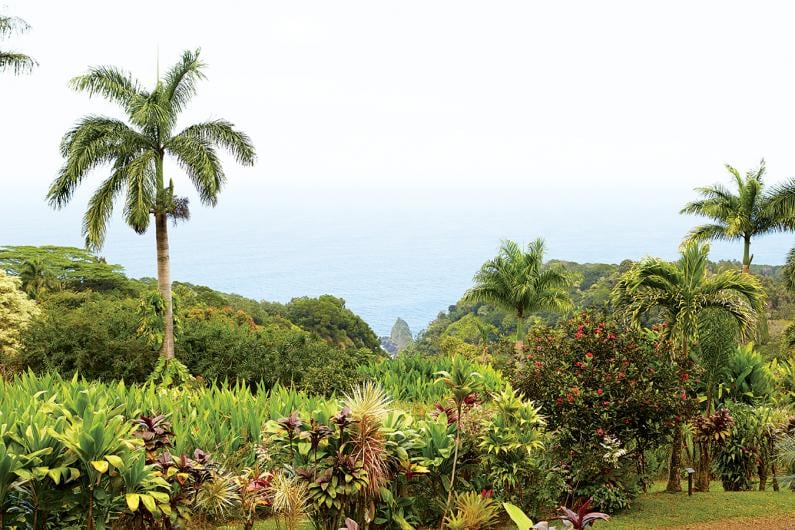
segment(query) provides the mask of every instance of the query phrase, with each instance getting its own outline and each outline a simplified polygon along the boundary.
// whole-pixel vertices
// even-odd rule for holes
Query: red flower
[[[481,494],[481,496],[487,498],[491,498],[493,495],[493,489],[482,489]]]
[[[683,400],[683,401],[687,399],[687,396],[685,391],[682,391],[680,395],[681,400]]]
[[[589,351],[585,354],[585,358],[590,360],[591,359],[593,358],[593,353]]]
[[[681,379],[683,381],[688,381],[689,379],[689,374],[685,372],[683,374],[682,372]]]
[[[599,388],[598,390],[597,388],[597,394],[600,396],[604,395],[603,394],[603,389]]]
[[[609,401],[605,400],[604,402],[603,400],[603,405],[606,406],[607,406],[611,403]]]

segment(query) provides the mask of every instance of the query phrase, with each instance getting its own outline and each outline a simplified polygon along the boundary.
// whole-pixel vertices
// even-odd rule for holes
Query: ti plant
[[[265,472],[261,472],[257,467],[245,469],[242,474],[236,477],[240,493],[241,514],[243,519],[244,530],[252,530],[259,510],[272,505],[270,491],[270,487],[274,477],[273,473]]]
[[[456,433],[454,446],[453,461],[450,482],[450,487],[441,522],[440,529],[443,525],[449,511],[454,492],[460,442],[462,414],[464,405],[473,401],[481,387],[481,377],[479,373],[469,371],[468,366],[460,356],[453,360],[451,371],[442,371],[437,373],[437,382],[443,383],[451,393],[456,415]]]
[[[171,446],[171,439],[174,435],[171,424],[167,419],[165,415],[156,415],[152,416],[141,416],[132,422],[138,427],[134,434],[144,442],[148,464],[154,463],[157,458],[157,454],[162,451]]]
[[[599,512],[590,512],[591,499],[588,499],[579,506],[575,511],[563,506],[558,508],[560,515],[558,518],[563,524],[565,529],[582,530],[591,526],[597,521],[601,520],[608,521],[609,515]],[[519,507],[507,502],[502,504],[506,511],[519,530],[528,530],[532,529],[543,530],[549,530],[556,527],[545,521],[534,523]]]
[[[575,511],[563,506],[559,507],[560,519],[565,522],[569,522],[574,530],[582,530],[591,526],[597,521],[601,520],[608,521],[609,517],[606,513],[594,512],[589,511],[591,504],[590,498],[578,506]]]

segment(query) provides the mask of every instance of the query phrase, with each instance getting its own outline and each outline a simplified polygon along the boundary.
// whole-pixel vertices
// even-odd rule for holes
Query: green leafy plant
[[[488,495],[471,492],[461,493],[456,495],[455,504],[455,511],[448,516],[445,520],[445,527],[451,530],[485,530],[495,527],[498,521],[498,504]]]
[[[474,400],[481,387],[481,375],[476,372],[469,372],[464,361],[460,358],[455,358],[450,372],[442,371],[438,373],[439,381],[447,387],[451,394],[451,398],[455,406],[455,417],[456,433],[449,490],[442,519],[442,523],[448,513],[455,488],[456,471],[461,438],[461,426],[463,409],[465,404]]]

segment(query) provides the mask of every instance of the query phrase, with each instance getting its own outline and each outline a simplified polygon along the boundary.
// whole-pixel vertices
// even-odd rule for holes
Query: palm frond
[[[255,162],[256,156],[255,149],[251,140],[245,133],[235,129],[233,124],[225,120],[214,120],[189,126],[174,138],[196,138],[210,145],[223,149],[232,154],[236,161],[245,166],[251,166]]]
[[[712,224],[698,226],[691,230],[686,237],[685,242],[701,242],[715,240],[731,241],[740,237],[739,235],[731,235],[728,231],[726,225]]]
[[[770,190],[768,206],[773,215],[782,218],[795,218],[795,177],[776,186]]]
[[[157,193],[156,189],[154,163],[154,154],[149,151],[130,162],[127,166],[128,177],[127,182],[127,197],[124,210],[124,214],[127,224],[140,234],[144,233],[148,228]]]
[[[162,84],[162,96],[171,108],[173,117],[180,113],[189,101],[196,93],[196,82],[205,78],[202,70],[206,65],[199,60],[200,48],[193,51],[185,51],[180,60],[164,76]]]
[[[22,74],[31,72],[38,64],[33,58],[22,53],[10,51],[0,51],[0,72],[10,71],[15,74]]]
[[[87,92],[90,96],[99,95],[110,101],[120,105],[130,114],[136,103],[145,98],[149,95],[130,74],[110,66],[100,66],[92,68],[85,74],[73,78],[70,82],[70,86],[77,91]]]
[[[100,249],[104,243],[108,223],[112,214],[116,197],[124,190],[127,177],[127,169],[123,163],[117,163],[113,173],[100,186],[89,201],[88,208],[84,216],[83,231],[86,247],[93,250]]]
[[[4,38],[12,35],[24,33],[30,29],[30,27],[28,23],[22,19],[17,17],[0,15],[0,38]]]
[[[166,146],[169,153],[175,156],[181,168],[185,171],[199,194],[201,202],[207,205],[216,206],[218,196],[226,179],[221,162],[213,146],[207,141],[199,137],[178,135],[170,140]]]
[[[88,116],[82,120],[64,136],[61,145],[61,153],[67,160],[49,190],[47,197],[52,206],[58,208],[63,207],[71,198],[76,188],[88,172],[104,164],[111,163],[118,158],[130,155],[147,147],[147,139],[119,120],[95,116]]]

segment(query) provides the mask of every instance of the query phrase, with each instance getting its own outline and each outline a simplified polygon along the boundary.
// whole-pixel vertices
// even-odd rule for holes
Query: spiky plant
[[[763,159],[758,168],[747,172],[744,178],[738,170],[727,164],[726,168],[731,175],[736,192],[720,184],[695,189],[703,198],[689,203],[679,213],[697,215],[711,219],[713,223],[697,226],[688,235],[686,240],[698,242],[712,240],[743,241],[743,253],[742,268],[743,272],[749,272],[753,256],[750,252],[752,239],[766,234],[793,229],[792,216],[783,214],[774,207],[779,195],[777,190],[765,190],[763,179],[766,169]]]
[[[215,519],[224,519],[236,509],[240,504],[240,495],[237,484],[234,477],[227,473],[220,470],[211,470],[209,479],[202,482],[198,487],[195,498],[194,506],[201,513]]]
[[[29,56],[16,51],[6,50],[0,50],[0,72],[10,71],[15,74],[30,73],[38,63]],[[0,40],[16,34],[20,34],[29,30],[30,26],[23,20],[19,18],[5,15],[0,15]]]
[[[282,472],[274,475],[269,487],[269,494],[272,500],[272,507],[274,514],[283,521],[288,530],[297,530],[308,517],[311,510],[311,504],[309,495],[308,484],[294,476],[289,476]]]
[[[474,278],[474,286],[465,293],[464,300],[470,302],[491,304],[513,313],[517,320],[516,341],[520,342],[524,339],[526,318],[537,311],[566,311],[572,306],[567,290],[572,281],[561,267],[543,267],[544,243],[542,239],[537,239],[523,249],[515,242],[508,240],[502,242],[498,256],[486,262],[476,274]]]
[[[471,492],[457,494],[455,502],[455,512],[446,518],[445,525],[449,530],[487,530],[495,526],[498,521],[498,505],[490,496]]]
[[[725,271],[711,276],[707,270],[709,245],[690,241],[682,245],[680,260],[672,264],[656,258],[649,258],[640,262],[621,277],[612,294],[613,303],[623,310],[633,326],[640,327],[645,316],[652,311],[659,311],[667,325],[665,329],[674,346],[673,362],[679,362],[689,358],[691,348],[699,343],[699,325],[702,314],[707,310],[717,310],[730,316],[736,321],[741,337],[746,338],[755,328],[757,316],[763,309],[766,294],[756,278],[738,271]],[[668,491],[682,491],[679,474],[682,440],[681,422],[675,426],[669,473]]]
[[[96,67],[70,81],[75,90],[101,96],[121,107],[127,115],[127,122],[108,117],[92,115],[81,119],[63,138],[60,149],[65,162],[46,196],[53,207],[60,208],[69,203],[78,187],[95,168],[109,167],[109,173],[90,200],[84,217],[83,232],[87,246],[94,250],[103,247],[109,221],[118,198],[124,195],[124,220],[136,232],[143,235],[154,218],[156,240],[158,288],[164,301],[164,329],[161,355],[170,359],[174,354],[174,331],[168,233],[168,220],[188,219],[187,199],[175,195],[174,179],[166,180],[164,165],[167,155],[173,158],[191,181],[204,205],[215,206],[226,178],[218,153],[219,149],[227,150],[241,165],[253,165],[255,150],[248,136],[234,128],[232,123],[220,119],[198,123],[175,133],[178,118],[196,92],[197,83],[204,78],[202,63],[198,51],[185,51],[182,58],[160,79],[152,90],[145,89],[129,74],[114,67]]]
[[[386,447],[386,440],[382,431],[383,421],[389,410],[390,399],[379,385],[373,382],[368,381],[354,387],[350,393],[345,395],[343,402],[345,406],[349,408],[354,423],[351,431],[352,455],[361,465],[367,474],[368,482],[365,492],[362,509],[366,527],[375,517],[375,501],[378,497],[381,487],[387,483],[390,477],[390,469],[388,463],[389,456]]]

